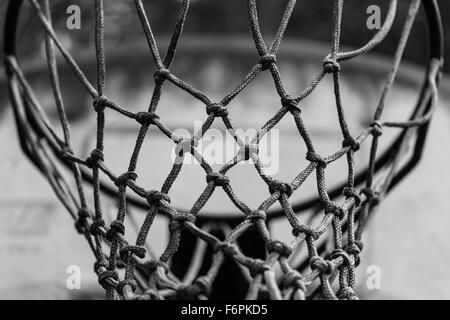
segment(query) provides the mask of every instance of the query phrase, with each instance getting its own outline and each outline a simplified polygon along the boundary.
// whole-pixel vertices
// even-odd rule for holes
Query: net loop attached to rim
[[[224,260],[231,260],[250,273],[247,298],[296,299],[316,298],[319,294],[326,299],[355,299],[355,267],[359,264],[363,232],[370,214],[385,195],[417,162],[416,153],[404,167],[400,166],[405,147],[412,141],[416,144],[414,152],[421,152],[428,124],[436,105],[438,82],[443,62],[440,19],[436,1],[411,0],[410,5],[390,70],[371,124],[358,136],[351,134],[347,121],[345,103],[341,93],[340,76],[346,62],[370,51],[388,35],[396,16],[397,0],[391,0],[382,28],[361,48],[348,52],[340,52],[341,23],[344,7],[343,0],[334,0],[332,40],[330,52],[323,61],[323,70],[297,95],[286,91],[283,74],[279,71],[277,53],[297,1],[289,0],[272,44],[268,48],[260,31],[256,0],[247,0],[248,18],[258,62],[232,92],[216,103],[204,93],[178,77],[170,70],[186,19],[190,0],[180,1],[180,13],[165,56],[161,57],[143,1],[135,0],[134,4],[156,69],[154,73],[155,87],[148,110],[134,113],[108,99],[105,93],[107,89],[104,0],[93,0],[95,12],[95,49],[97,65],[97,86],[93,86],[59,38],[53,27],[49,0],[28,0],[45,30],[46,58],[64,138],[60,138],[46,118],[42,109],[17,60],[15,34],[22,0],[10,1],[5,28],[5,62],[22,148],[48,179],[61,201],[79,224],[79,229],[90,243],[96,259],[94,267],[100,283],[109,299],[162,299],[173,297],[192,299],[209,296]],[[176,162],[160,190],[144,188],[136,184],[138,155],[151,124],[175,144],[176,155],[182,158],[188,153],[202,164],[208,184],[190,210],[180,210],[170,204],[170,191],[183,165]],[[422,3],[430,28],[430,55],[425,84],[416,107],[408,121],[385,122],[381,120],[386,104],[386,97],[391,90],[413,25]],[[78,158],[71,149],[70,133],[58,78],[56,48],[92,99],[97,118],[96,147],[86,160]],[[291,182],[280,182],[266,174],[258,155],[260,137],[270,131],[284,118],[291,116],[307,149],[306,159],[310,162]],[[263,71],[269,72],[280,100],[280,108],[262,128],[250,143],[245,142],[236,134],[229,118],[229,104],[238,95]],[[321,156],[316,150],[298,105],[311,94],[328,74],[332,78],[339,125],[342,132],[343,146],[330,156]],[[191,140],[179,137],[156,114],[163,89],[165,85],[172,85],[194,97],[207,112],[208,118],[202,128]],[[140,129],[127,171],[117,177],[104,162],[105,113],[114,112],[138,122]],[[186,231],[212,249],[211,263],[204,274],[191,275],[187,284],[171,273],[171,260],[179,249],[182,236]],[[219,118],[240,147],[233,160],[215,173],[197,149],[199,141]],[[251,208],[238,197],[226,173],[239,163],[250,159],[254,160],[255,168],[269,189],[270,195],[256,208]],[[217,187],[221,186],[241,214],[235,218],[230,230],[222,240],[201,225],[202,209]],[[144,261],[147,254],[147,239],[156,214],[164,214],[169,217],[167,245],[161,256]],[[272,239],[267,225],[275,216],[269,209],[277,202],[281,205],[277,215],[287,218],[294,237],[290,244]],[[125,221],[130,215],[128,206],[130,202],[143,204],[147,212],[134,244],[125,239]],[[249,257],[239,246],[239,239],[251,229],[255,229],[264,241],[268,256],[264,259]],[[344,185],[329,193],[326,182],[326,168],[342,157],[347,157],[348,177]],[[309,203],[296,205],[289,202],[289,197],[298,190],[313,172],[316,172],[317,199]],[[378,142],[385,127],[400,128],[402,132],[387,152],[378,158]],[[354,175],[354,154],[371,138],[371,151],[367,168],[361,175]],[[116,198],[118,205],[117,216],[107,229],[101,198],[107,194]],[[317,225],[304,224],[297,212],[312,207],[323,213]],[[73,174],[76,187],[74,194],[56,164],[61,159]],[[288,260],[305,241],[308,257],[299,265],[291,265]],[[94,213],[89,214],[83,179],[93,185]],[[330,256],[320,241],[329,230],[333,239],[333,248]],[[321,289],[307,298],[306,293],[313,282]],[[339,287],[336,293],[331,284],[335,273],[339,273]],[[115,189],[108,188],[101,180],[101,175],[110,179]],[[279,264],[282,273],[281,282],[275,276],[275,264]],[[118,269],[125,269],[125,277],[119,276]],[[332,201],[343,195],[342,202]],[[132,193],[140,200],[133,202]],[[208,217],[211,223],[220,220]],[[30,118],[34,119],[31,125],[26,121]]]

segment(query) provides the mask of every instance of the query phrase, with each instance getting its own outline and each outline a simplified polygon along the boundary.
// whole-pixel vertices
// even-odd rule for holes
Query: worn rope
[[[165,57],[161,56],[143,1],[135,0],[136,11],[156,69],[154,76],[155,85],[146,111],[133,113],[113,102],[106,96],[107,74],[106,60],[104,0],[95,0],[95,48],[97,67],[96,86],[92,85],[79,66],[62,44],[53,28],[49,0],[30,0],[47,34],[45,39],[48,67],[56,105],[64,136],[61,140],[45,117],[37,99],[19,67],[11,63],[25,94],[41,116],[43,122],[62,151],[62,156],[70,162],[77,188],[78,198],[68,195],[63,183],[49,173],[49,178],[58,196],[76,219],[77,230],[85,235],[96,256],[95,270],[100,284],[106,291],[108,299],[162,299],[167,298],[198,299],[207,298],[211,292],[214,281],[225,259],[232,259],[248,272],[250,284],[247,298],[258,298],[268,293],[271,299],[307,299],[313,290],[326,299],[358,299],[355,289],[355,271],[362,248],[361,236],[371,211],[377,206],[385,190],[375,188],[375,164],[378,142],[381,137],[383,127],[395,127],[407,130],[426,124],[431,117],[431,113],[412,121],[382,122],[381,117],[386,105],[386,98],[392,88],[408,38],[420,5],[420,0],[412,1],[391,69],[371,124],[361,135],[352,135],[346,117],[346,105],[342,95],[340,75],[343,63],[371,50],[387,36],[396,16],[397,0],[391,0],[383,26],[367,44],[352,52],[340,52],[341,24],[344,8],[344,0],[334,0],[332,37],[330,54],[324,58],[322,71],[304,89],[296,94],[287,92],[278,65],[278,51],[297,1],[289,0],[271,46],[267,47],[260,29],[256,0],[247,0],[250,30],[256,49],[255,64],[238,85],[220,101],[213,101],[207,95],[176,76],[170,69],[182,34],[189,8],[189,0],[183,0],[180,4],[179,14]],[[178,161],[189,153],[200,163],[205,172],[207,185],[189,212],[179,212],[171,206],[170,191],[182,168],[183,161],[176,162],[160,189],[149,190],[138,185],[136,170],[141,149],[152,125],[175,143]],[[97,115],[96,145],[89,158],[80,160],[72,151],[70,133],[61,93],[56,60],[55,47],[60,51],[66,62],[93,99],[93,107]],[[258,155],[258,144],[261,138],[271,130],[284,118],[291,116],[307,149],[308,166],[289,182],[275,180],[265,172]],[[230,102],[245,89],[262,72],[270,73],[280,100],[280,108],[247,144],[236,135],[228,110]],[[327,156],[321,155],[315,147],[301,115],[302,101],[313,92],[319,83],[329,75],[333,81],[337,117],[342,133],[342,144],[334,154]],[[178,137],[157,114],[163,87],[173,85],[197,99],[204,105],[206,122],[191,140]],[[116,112],[135,121],[140,128],[126,172],[115,174],[104,163],[105,116],[106,112]],[[189,276],[190,282],[185,284],[170,273],[170,260],[179,249],[181,232],[189,232],[213,248],[212,263],[205,275]],[[225,240],[219,240],[206,229],[196,226],[197,216],[218,187],[222,188],[242,215],[242,222],[228,233]],[[240,148],[235,157],[218,171],[213,170],[195,147],[215,121],[221,120]],[[227,175],[237,164],[251,158],[255,168],[267,186],[270,196],[253,209],[243,202],[233,190],[233,182]],[[289,199],[314,172],[323,216],[316,226],[301,221],[292,208]],[[148,210],[133,245],[126,240],[125,221],[129,215],[127,200],[127,190],[148,201]],[[170,217],[168,243],[160,258],[150,258],[146,248],[147,240],[155,218],[162,211]],[[345,155],[347,159],[347,185],[342,191],[343,203],[332,202],[327,192],[326,168]],[[267,212],[276,201],[280,204],[292,228],[293,240],[288,244],[273,238],[267,226]],[[267,260],[253,259],[241,252],[237,240],[252,227],[256,229],[266,244]],[[106,175],[117,187],[117,215],[110,225],[106,225],[101,200],[100,175]],[[354,153],[372,135],[369,169],[365,187],[359,190],[355,184]],[[301,243],[306,243],[310,272],[302,275],[288,261]],[[92,214],[89,209],[81,179],[80,166],[88,166],[92,171],[94,205]],[[333,250],[328,256],[320,254],[317,246],[328,230],[332,230]],[[435,105],[437,93],[435,81],[436,67],[431,70],[429,94]],[[274,269],[276,262],[280,265],[283,274],[280,282],[276,279]],[[331,283],[338,276],[339,287],[336,292]],[[122,278],[117,271],[123,266],[126,275]],[[148,276],[149,282],[142,281],[140,271]],[[71,201],[78,204],[75,213]],[[311,289],[314,282],[318,290]]]

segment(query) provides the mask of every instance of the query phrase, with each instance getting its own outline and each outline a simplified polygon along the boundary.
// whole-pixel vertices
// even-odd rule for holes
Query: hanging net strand
[[[438,57],[431,57],[423,93],[416,109],[408,121],[386,121],[382,119],[383,111],[389,107],[387,97],[392,90],[408,40],[422,1],[411,1],[396,51],[371,124],[358,134],[352,133],[348,126],[346,102],[342,96],[341,74],[346,62],[371,51],[388,36],[397,14],[397,0],[390,0],[382,28],[367,42],[354,51],[342,52],[340,48],[344,0],[335,0],[332,17],[331,46],[329,54],[323,59],[323,69],[299,92],[287,92],[283,76],[278,67],[278,52],[297,1],[289,0],[272,43],[268,47],[261,32],[256,0],[247,0],[250,31],[255,47],[255,64],[239,83],[218,102],[172,73],[171,68],[189,11],[190,0],[180,0],[179,14],[165,55],[161,54],[142,0],[133,1],[155,69],[153,90],[147,108],[135,114],[107,97],[108,79],[106,57],[104,0],[95,0],[92,5],[95,12],[95,51],[97,71],[96,84],[92,84],[58,37],[53,27],[49,0],[29,0],[45,31],[46,58],[56,107],[63,132],[62,138],[53,128],[12,52],[6,55],[6,64],[13,97],[24,96],[23,100],[15,100],[15,110],[25,109],[36,119],[32,128],[18,122],[22,147],[47,178],[59,199],[74,218],[77,231],[86,238],[95,256],[95,271],[108,299],[205,299],[209,297],[220,269],[226,259],[231,259],[244,269],[248,283],[247,299],[258,299],[266,295],[272,299],[357,299],[355,268],[359,265],[364,230],[371,215],[403,171],[399,169],[404,152],[394,153],[381,167],[377,162],[379,141],[385,128],[398,128],[403,131],[396,142],[397,150],[404,150],[418,136],[417,132],[429,123],[437,103],[438,81],[443,61]],[[91,97],[96,117],[96,144],[89,157],[83,160],[73,152],[70,132],[58,72],[56,49],[60,52],[65,62]],[[292,119],[307,150],[305,157],[309,164],[290,181],[276,181],[265,171],[258,154],[259,141],[284,118]],[[280,101],[278,110],[259,130],[251,141],[245,142],[235,132],[235,126],[229,114],[230,103],[263,72],[269,73]],[[316,147],[302,115],[302,101],[314,92],[318,85],[326,78],[332,78],[336,113],[343,141],[333,154],[323,155]],[[172,86],[193,96],[205,108],[205,120],[201,129],[188,139],[176,135],[157,113],[165,86]],[[137,167],[142,146],[152,126],[173,142],[176,152],[176,160],[160,189],[151,189],[137,184]],[[115,173],[105,164],[105,115],[112,111],[134,121],[139,130],[126,172]],[[183,282],[171,272],[171,259],[179,249],[182,232],[188,232],[201,242],[212,248],[212,262],[205,274],[200,275],[192,270]],[[171,189],[178,177],[187,153],[195,158],[204,170],[207,185],[189,210],[180,210],[171,205]],[[215,191],[222,188],[239,212],[239,223],[227,233],[225,239],[219,239],[207,228],[198,225],[202,210]],[[240,148],[233,158],[216,172],[196,147],[215,122],[222,122]],[[256,169],[271,194],[254,209],[240,199],[228,174],[236,165],[252,159]],[[315,179],[321,218],[314,224],[304,221],[289,198],[309,179]],[[159,257],[152,259],[146,247],[155,217],[161,213],[169,218],[167,246]],[[273,237],[268,227],[270,209],[276,203],[280,204],[282,214],[290,224],[293,236],[291,243],[285,243]],[[345,156],[347,164],[347,179],[344,187],[339,190],[344,200],[335,203],[336,194],[328,192],[327,168]],[[255,229],[264,241],[268,258],[261,260],[246,256],[237,241],[250,229]],[[146,202],[145,218],[138,228],[136,239],[128,239],[125,224],[129,216],[130,193]],[[117,211],[113,221],[107,225],[102,202],[102,177],[114,184]],[[355,156],[363,143],[371,145],[368,168],[363,179],[355,174]],[[307,267],[301,270],[289,260],[303,243],[307,246]],[[76,186],[75,193],[56,163],[56,158],[68,164]],[[93,207],[88,203],[83,178],[92,183]],[[329,230],[332,238],[332,252],[324,251],[323,242]],[[332,285],[336,277],[338,284],[337,289]],[[10,7],[20,6],[20,0]]]

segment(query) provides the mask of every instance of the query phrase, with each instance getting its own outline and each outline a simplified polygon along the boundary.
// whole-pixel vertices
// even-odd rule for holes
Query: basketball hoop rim
[[[9,0],[4,29],[4,51],[6,62],[6,70],[10,95],[13,107],[15,120],[22,149],[27,156],[38,168],[42,173],[44,169],[41,164],[29,150],[27,144],[27,136],[30,130],[37,134],[47,142],[56,158],[67,167],[71,166],[70,161],[62,157],[60,147],[53,144],[47,132],[42,128],[42,124],[38,121],[35,113],[25,100],[20,93],[18,80],[9,69],[8,61],[12,59],[19,63],[16,53],[17,27],[23,0]],[[436,0],[423,0],[422,4],[426,17],[428,28],[429,56],[425,74],[426,78],[434,60],[444,61],[444,38],[443,29],[439,7]],[[394,177],[389,186],[389,191],[393,189],[401,180],[413,170],[420,161],[429,126],[428,122],[419,128],[417,134],[414,145],[414,150],[409,160],[405,162]],[[408,129],[404,129],[395,139],[382,155],[378,157],[375,166],[375,173],[385,166],[394,154],[398,153],[398,148],[404,141]],[[232,215],[228,213],[213,213],[203,212],[198,217],[197,222],[202,223],[209,221],[236,223],[241,220],[241,216]],[[426,103],[427,107],[419,113],[419,106],[425,102],[426,96],[427,80],[425,79],[423,86],[410,120],[422,116],[428,112],[431,106],[431,98]],[[298,213],[314,207],[321,202],[317,196],[302,202],[292,204],[293,211]],[[148,207],[148,203],[133,196],[127,196],[128,203],[133,206],[144,209]],[[345,183],[342,183],[328,191],[330,198],[334,199],[340,196]],[[117,192],[113,187],[102,181],[102,189],[105,194],[112,197],[116,196]],[[354,183],[358,185],[363,182],[367,174],[367,167],[356,174]],[[267,219],[272,219],[284,216],[282,210],[271,210],[267,212]],[[81,167],[83,179],[90,184],[93,182],[91,172],[85,168]],[[436,74],[436,83],[440,81],[442,70]],[[179,210],[182,212],[187,210]]]

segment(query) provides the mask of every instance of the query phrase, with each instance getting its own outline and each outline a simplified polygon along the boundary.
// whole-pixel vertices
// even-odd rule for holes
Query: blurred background
[[[450,247],[446,238],[450,224],[449,180],[450,170],[443,161],[450,153],[445,143],[450,137],[450,81],[444,76],[439,108],[433,122],[424,157],[418,168],[388,197],[372,220],[364,239],[366,246],[359,271],[360,282],[358,290],[364,299],[450,299],[448,267],[450,263]],[[4,216],[0,229],[0,298],[33,298],[55,299],[103,297],[92,267],[93,258],[86,243],[73,229],[73,223],[59,203],[45,180],[22,154],[17,139],[3,75],[0,75],[0,172],[0,214]],[[245,1],[196,0],[191,2],[184,35],[171,71],[217,100],[229,93],[258,59],[250,35]],[[132,1],[105,1],[108,78],[108,96],[131,111],[142,111],[148,104],[154,69]],[[321,68],[322,60],[330,50],[332,1],[298,1],[280,50],[279,65],[289,92],[298,93]],[[389,35],[370,55],[349,63],[343,71],[343,98],[349,111],[351,131],[357,134],[369,121],[401,32],[409,1],[399,1],[397,18]],[[54,26],[60,38],[90,79],[95,83],[95,53],[93,49],[93,15],[92,0],[52,1]],[[43,52],[43,31],[34,12],[26,2],[19,27],[18,53],[26,74],[50,119],[57,127],[57,113],[53,103]],[[386,119],[404,119],[412,109],[423,75],[421,65],[427,58],[425,18],[421,12],[410,38],[395,92],[390,96]],[[84,157],[92,150],[95,125],[90,99],[62,62],[60,70],[64,96],[77,153]],[[339,127],[333,109],[332,81],[325,81],[304,104],[305,119],[321,152],[328,155],[340,145]],[[230,116],[240,129],[258,129],[277,109],[279,101],[269,76],[264,73],[230,107]],[[192,133],[195,122],[206,119],[199,103],[170,85],[165,91],[159,114],[171,128],[185,128]],[[106,159],[115,172],[123,171],[129,158],[138,127],[111,113],[107,119]],[[367,7],[375,4],[380,6],[383,21],[388,1],[350,0],[345,3],[341,44],[346,47],[358,47],[367,42],[376,31],[366,29]],[[146,145],[139,168],[141,184],[154,187],[160,186],[169,170],[172,146],[155,132],[156,137]],[[282,180],[292,179],[305,165],[303,145],[293,150],[292,146],[302,144],[293,124],[283,120],[280,124],[279,166],[274,176]],[[159,45],[164,49],[178,13],[179,0],[153,0],[144,2]],[[229,175],[237,193],[252,206],[257,206],[268,192],[250,166],[243,166]],[[179,183],[174,186],[172,200],[178,207],[189,208],[204,186],[204,178],[198,166],[187,166]],[[261,28],[268,44],[273,39],[287,1],[258,0]],[[152,230],[151,243],[156,254],[161,251],[166,240],[166,221],[159,219]],[[82,273],[82,290],[70,290],[66,288],[67,268],[72,265],[80,266]],[[210,212],[235,212],[227,197],[220,194],[212,198],[206,209]],[[75,4],[81,7],[81,30],[66,29],[67,7]],[[371,291],[365,284],[373,264],[381,269],[381,288]],[[345,160],[329,170],[329,184],[334,185],[344,179]],[[286,221],[277,221],[272,226],[274,234],[282,240],[290,239]],[[445,30],[450,30],[449,1],[440,0]],[[313,180],[292,200],[302,200],[316,193]],[[369,150],[363,149],[357,160],[361,170],[367,159]],[[0,1],[0,21],[3,25],[7,1]],[[447,56],[450,61],[450,31],[446,35]],[[396,132],[389,132],[384,136],[384,148]],[[107,203],[113,217],[115,204]],[[143,218],[137,213],[137,224]],[[334,116],[323,117],[326,111]],[[444,69],[450,71],[448,62]]]

